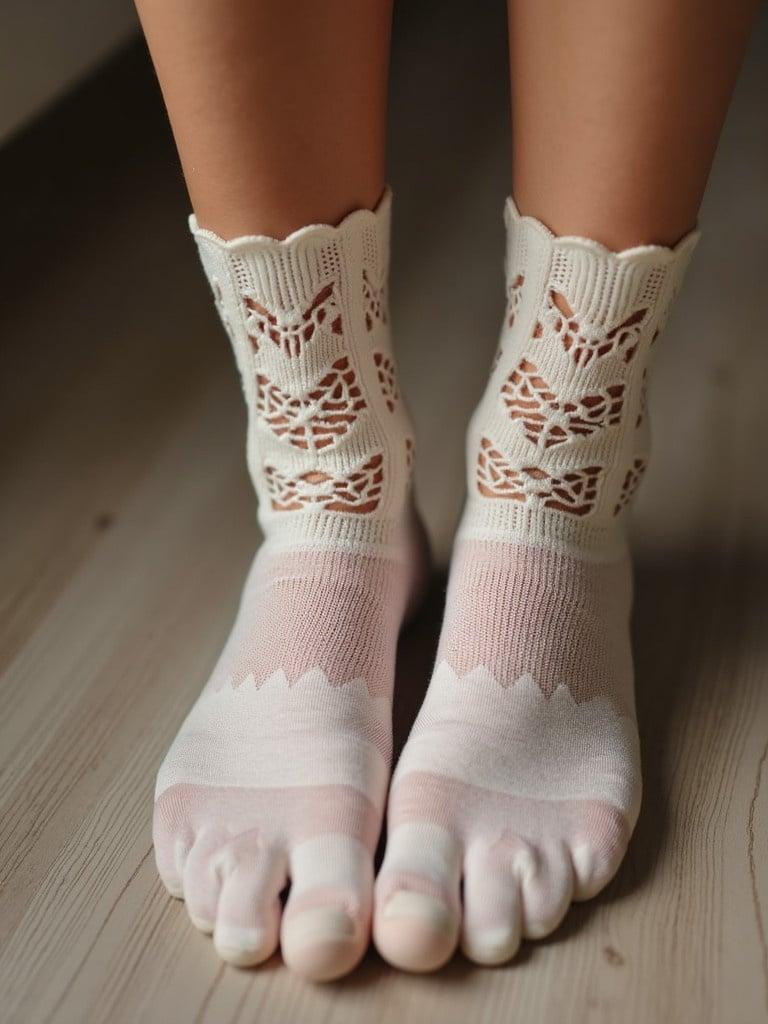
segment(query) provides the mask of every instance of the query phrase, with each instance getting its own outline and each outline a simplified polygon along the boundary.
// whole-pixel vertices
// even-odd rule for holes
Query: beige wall
[[[138,29],[132,0],[3,0],[0,4],[0,143],[87,73]]]

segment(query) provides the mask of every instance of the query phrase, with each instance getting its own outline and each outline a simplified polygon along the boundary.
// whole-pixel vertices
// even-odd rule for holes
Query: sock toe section
[[[462,939],[462,951],[467,958],[476,963],[483,966],[494,966],[503,964],[513,958],[519,949],[521,937],[519,925],[482,929],[466,929]]]
[[[555,930],[565,915],[573,897],[573,871],[570,859],[562,845],[550,848],[526,850],[524,856],[520,855],[515,859],[514,866],[519,876],[522,908],[522,934],[529,939],[540,939]]]
[[[352,969],[364,954],[369,939],[372,907],[373,875],[372,851],[358,839],[342,834],[328,834],[301,842],[290,853],[291,890],[283,918],[281,933],[281,948],[286,965],[309,980],[324,981],[340,977]]]
[[[279,893],[286,881],[286,856],[279,850],[252,850],[242,844],[239,849],[235,848],[231,856],[229,869],[224,871],[224,880],[220,894],[214,938],[215,948],[223,960],[239,966],[252,965],[266,960],[276,950],[278,943],[280,915]]]
[[[608,884],[616,873],[625,855],[631,832],[631,828],[623,814],[614,808],[603,807],[589,817],[585,828],[569,837],[570,857],[574,878],[574,899],[580,901],[592,898]]]
[[[364,954],[367,943],[367,932],[342,907],[328,906],[319,906],[287,915],[283,923],[281,942],[282,955],[287,966],[300,975],[312,981],[328,981],[342,976],[350,971]]]
[[[215,928],[221,885],[221,878],[216,866],[216,854],[225,842],[218,829],[204,830],[197,836],[184,864],[183,873],[183,893],[190,919],[196,928],[207,934],[211,934]]]
[[[479,841],[470,848],[465,859],[464,872],[464,912],[462,926],[462,950],[470,960],[483,965],[501,964],[514,956],[520,946],[522,925],[519,882],[513,870],[507,844],[488,844]]]
[[[221,959],[235,966],[252,966],[263,962],[271,956],[277,946],[277,938],[272,928],[242,928],[217,922],[214,932],[214,946]]]
[[[374,921],[374,941],[381,955],[394,966],[414,972],[425,972],[437,969],[450,959],[458,943],[460,920],[459,886],[461,875],[461,847],[455,836],[445,828],[429,823],[405,822],[394,827],[389,837],[385,858],[376,886],[376,911]],[[396,819],[396,809],[390,806],[390,819]]]
[[[393,893],[377,912],[374,922],[374,941],[379,952],[390,964],[401,969],[414,972],[427,972],[435,970],[444,965],[452,956],[458,942],[459,922],[458,915],[442,901],[432,896],[416,891],[402,890]]]
[[[153,819],[153,842],[155,861],[159,876],[169,894],[174,898],[183,899],[184,895],[183,880],[184,869],[193,841],[192,831],[187,827],[179,827],[175,821],[169,821],[160,805],[155,805]]]

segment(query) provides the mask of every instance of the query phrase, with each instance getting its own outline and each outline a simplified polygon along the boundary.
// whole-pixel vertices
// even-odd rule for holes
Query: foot
[[[236,622],[213,676],[185,721],[159,772],[154,819],[154,840],[158,870],[170,894],[184,899],[193,925],[212,936],[220,957],[237,965],[256,964],[273,955],[279,940],[285,962],[303,976],[322,981],[345,974],[361,958],[369,941],[373,882],[373,856],[379,835],[391,754],[391,694],[398,629],[420,582],[421,539],[414,528],[397,558],[308,550],[280,552],[263,546],[250,571]],[[282,911],[280,895],[291,879],[290,894]]]
[[[438,661],[426,698],[397,768],[390,801],[386,858],[377,883],[376,944],[388,961],[409,970],[432,970],[449,959],[458,941],[469,958],[484,965],[505,962],[515,954],[522,938],[541,938],[557,927],[572,900],[594,896],[614,874],[626,849],[640,800],[639,749],[630,686],[630,651],[626,625],[630,589],[628,564],[592,565],[546,549],[495,541],[465,540],[455,550]]]
[[[260,518],[266,538],[248,577],[236,623],[210,681],[181,728],[158,774],[153,837],[159,873],[170,893],[184,899],[193,924],[212,935],[221,958],[239,965],[261,963],[280,945],[287,964],[305,977],[320,980],[341,976],[361,958],[369,941],[373,882],[373,855],[380,829],[390,766],[392,689],[398,631],[421,586],[426,561],[423,534],[411,505],[410,474],[413,446],[410,423],[398,395],[387,327],[386,295],[389,201],[386,195],[376,212],[356,211],[337,228],[308,227],[281,241],[250,237],[226,242],[192,224],[220,313],[233,343],[249,408],[248,461],[260,501]],[[280,893],[291,883],[284,911]]]
[[[625,852],[638,813],[641,786],[629,633],[631,578],[622,525],[625,509],[647,459],[644,386],[650,351],[694,240],[689,238],[675,250],[648,247],[616,255],[589,241],[556,239],[539,223],[519,216],[509,204],[509,302],[498,360],[470,429],[470,494],[452,562],[445,616],[433,680],[394,775],[389,804],[387,849],[376,889],[374,939],[382,955],[394,965],[413,971],[434,970],[450,958],[459,942],[467,957],[481,964],[499,964],[513,957],[523,938],[537,939],[557,928],[571,901],[592,898],[613,877]]]

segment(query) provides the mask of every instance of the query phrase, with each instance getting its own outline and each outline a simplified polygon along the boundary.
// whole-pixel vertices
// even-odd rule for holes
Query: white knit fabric
[[[328,544],[337,549],[389,550],[398,543],[409,486],[413,446],[412,426],[397,387],[388,320],[387,294],[391,197],[388,190],[374,213],[362,209],[349,215],[339,227],[311,226],[300,229],[282,241],[257,236],[224,241],[189,219],[221,318],[233,344],[249,412],[247,455],[250,472],[259,498],[259,521],[271,545]]]
[[[649,434],[645,406],[648,369],[654,345],[664,325],[671,301],[679,288],[698,235],[692,232],[674,249],[648,245],[613,253],[595,241],[573,237],[556,238],[536,219],[519,215],[511,197],[505,206],[507,304],[497,357],[483,398],[475,411],[467,436],[468,500],[459,537],[540,543],[603,560],[625,552],[620,516],[635,480],[627,481],[627,473],[642,472],[648,458]],[[487,501],[478,484],[480,480],[497,497],[519,494],[518,500]],[[550,514],[559,488],[562,504],[570,504],[574,514]],[[582,500],[570,494],[574,489],[590,495]]]
[[[421,587],[426,563],[423,536],[410,499],[413,443],[409,418],[398,392],[390,341],[386,297],[391,196],[387,192],[376,211],[355,211],[337,227],[309,226],[280,241],[256,236],[224,241],[191,220],[191,227],[240,371],[249,413],[247,453],[265,539],[248,576],[234,627],[208,685],[185,720],[158,774],[153,835],[159,871],[170,893],[184,898],[194,924],[213,935],[219,955],[238,964],[260,962],[272,954],[280,937],[284,959],[298,972],[316,979],[334,978],[350,969],[367,947],[372,909],[373,855],[380,829],[391,757],[391,701],[398,630]],[[284,913],[278,895],[289,879],[292,887]]]
[[[490,379],[467,434],[468,497],[454,552],[436,669],[423,705],[395,771],[389,803],[387,852],[378,881],[374,935],[381,953],[394,964],[413,970],[431,970],[450,956],[460,937],[466,954],[482,964],[511,958],[523,936],[538,938],[557,926],[571,900],[593,896],[615,873],[636,820],[641,794],[629,630],[631,583],[624,528],[625,511],[648,461],[648,429],[645,395],[651,354],[697,238],[691,233],[674,249],[646,245],[616,254],[585,238],[556,238],[537,220],[521,216],[508,200],[507,303],[500,345]]]

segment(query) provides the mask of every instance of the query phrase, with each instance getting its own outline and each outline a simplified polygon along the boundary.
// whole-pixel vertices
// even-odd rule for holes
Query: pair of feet
[[[426,545],[411,501],[412,430],[398,391],[389,339],[386,300],[390,199],[387,194],[376,211],[356,211],[337,228],[309,227],[281,242],[256,236],[225,242],[192,224],[220,313],[235,348],[249,409],[249,460],[266,538],[249,575],[234,628],[210,681],[175,739],[158,775],[154,823],[156,862],[168,891],[185,899],[193,924],[212,935],[220,956],[234,964],[259,964],[280,946],[286,964],[310,979],[330,979],[350,971],[372,940],[389,963],[413,971],[435,970],[460,946],[478,964],[499,964],[513,957],[522,939],[542,937],[556,928],[572,900],[592,897],[611,879],[621,860],[638,813],[640,782],[628,624],[632,581],[620,522],[645,462],[645,378],[650,352],[694,240],[671,250],[648,246],[616,255],[584,239],[558,239],[508,204],[507,307],[499,354],[468,432],[468,498],[454,553],[434,677],[390,783],[392,693],[398,632],[426,582]],[[387,847],[377,879],[372,865],[388,795]]]
[[[242,965],[260,963],[281,946],[286,964],[307,977],[324,980],[348,972],[363,955],[372,932],[379,951],[392,964],[410,970],[433,970],[450,958],[457,944],[477,963],[495,964],[513,957],[523,937],[539,938],[556,928],[572,900],[591,897],[611,878],[622,857],[636,813],[639,788],[636,736],[631,708],[588,692],[598,677],[585,675],[586,690],[544,687],[536,680],[562,678],[583,658],[604,677],[612,654],[599,636],[626,612],[626,566],[586,568],[571,558],[504,542],[460,541],[455,554],[437,666],[416,724],[397,765],[389,796],[387,845],[383,865],[374,884],[373,858],[382,822],[391,751],[391,688],[399,623],[422,589],[427,558],[419,529],[411,525],[400,560],[323,551],[271,552],[268,542],[254,561],[235,626],[215,672],[168,754],[159,777],[154,832],[158,868],[169,892],[184,898],[193,924],[212,935],[223,959]],[[290,878],[290,892],[283,910],[280,895]]]

